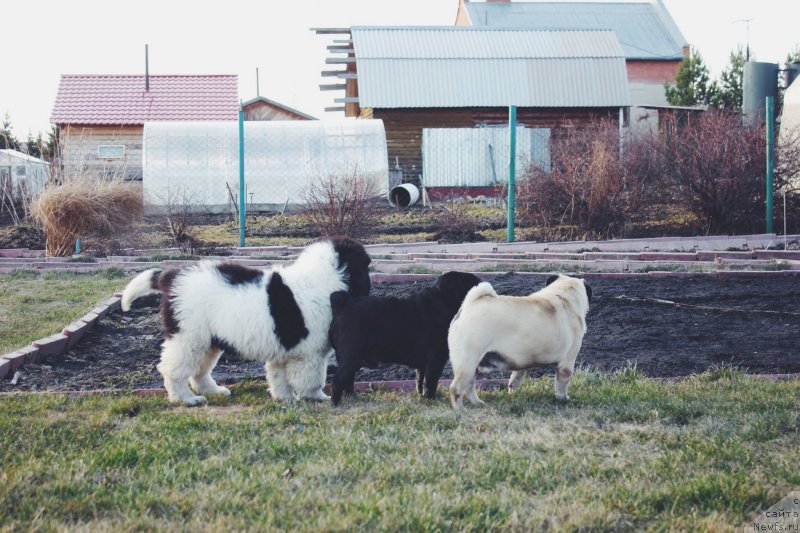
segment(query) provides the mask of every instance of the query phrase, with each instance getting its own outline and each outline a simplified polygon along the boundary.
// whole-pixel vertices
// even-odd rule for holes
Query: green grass
[[[236,386],[231,398],[212,398],[208,407],[192,409],[170,406],[163,397],[97,396],[74,398],[43,395],[0,396],[0,530],[114,530],[403,531],[666,530],[715,531],[738,527],[800,486],[799,381],[771,383],[725,369],[677,383],[646,380],[630,369],[615,375],[577,371],[568,405],[556,404],[549,377],[526,382],[517,394],[481,392],[487,405],[456,417],[443,397],[431,404],[410,394],[364,393],[335,409],[319,403],[280,404],[268,399],[265,384],[250,382]]]
[[[123,289],[128,278],[120,268],[109,268],[90,274],[44,271],[20,270],[10,274],[0,274],[0,355],[24,347],[32,341],[58,333],[67,325],[77,319],[117,291]]]

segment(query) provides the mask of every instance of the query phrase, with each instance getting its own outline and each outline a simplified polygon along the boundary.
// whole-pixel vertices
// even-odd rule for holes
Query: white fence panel
[[[473,187],[506,184],[508,179],[509,143],[509,127],[484,127],[482,128],[423,128],[423,182],[426,187]],[[548,170],[550,166],[549,144],[550,128],[533,128],[517,127],[517,152],[516,159],[518,172],[532,162]]]

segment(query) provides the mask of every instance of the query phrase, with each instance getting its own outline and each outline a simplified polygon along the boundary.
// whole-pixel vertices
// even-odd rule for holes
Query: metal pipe
[[[509,106],[509,167],[508,192],[507,238],[508,242],[514,242],[515,208],[515,190],[516,156],[516,106]]]
[[[149,91],[149,59],[148,46],[146,43],[145,48],[145,92]]]
[[[244,137],[244,113],[240,104],[240,109],[238,113],[239,139],[239,246],[244,248],[245,244],[246,203],[245,198],[245,182],[244,178],[245,174],[244,147],[245,138]]]

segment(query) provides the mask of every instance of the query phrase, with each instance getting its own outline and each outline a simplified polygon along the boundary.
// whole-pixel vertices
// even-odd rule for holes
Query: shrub
[[[379,194],[379,189],[374,179],[359,173],[355,168],[351,173],[345,174],[330,173],[313,182],[305,191],[306,211],[311,226],[322,236],[345,235],[355,238],[362,238],[368,235],[378,220],[378,215],[376,201]]]
[[[469,207],[463,200],[459,201],[449,197],[437,207],[436,222],[437,230],[433,236],[434,240],[443,243],[481,242],[487,239],[477,231],[483,229],[483,220],[471,212]]]
[[[81,178],[70,181],[58,186],[47,187],[33,200],[31,207],[31,216],[43,229],[46,239],[46,253],[50,256],[69,256],[74,249],[77,237],[92,236],[107,238],[125,230],[142,215],[143,205],[141,184],[127,183],[117,179],[109,180]]]
[[[663,145],[664,152],[670,163],[669,171],[678,191],[677,199],[686,210],[694,214],[702,225],[702,231],[709,234],[749,232],[763,230],[765,195],[765,165],[766,145],[763,127],[754,127],[743,125],[739,114],[711,110],[697,117],[684,127],[675,130],[677,134],[667,137]]]
[[[551,169],[546,169],[534,164],[524,169],[517,187],[517,206],[520,222],[542,227],[548,235],[557,233],[561,239],[623,236],[630,213],[640,209],[649,190],[647,185],[660,174],[660,164],[647,158],[652,155],[653,137],[645,136],[630,140],[623,146],[627,157],[620,161],[620,139],[616,124],[611,121],[603,121],[593,127],[581,129],[565,128],[551,142]]]

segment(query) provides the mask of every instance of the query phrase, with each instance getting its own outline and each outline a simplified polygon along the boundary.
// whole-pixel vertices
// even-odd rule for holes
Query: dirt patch
[[[33,227],[23,225],[13,226],[0,226],[0,249],[23,248],[40,250],[45,249],[46,241],[43,232]]]
[[[590,279],[594,297],[587,321],[588,332],[578,359],[579,364],[610,371],[635,364],[642,375],[658,377],[685,376],[719,365],[740,367],[751,373],[800,373],[800,346],[797,342],[797,333],[800,328],[800,279],[794,276],[760,278],[741,276],[722,278],[711,276],[684,278],[642,278]],[[156,369],[161,339],[156,297],[139,299],[129,313],[114,312],[98,322],[92,332],[59,360],[25,367],[17,385],[11,385],[9,379],[0,380],[0,391],[29,390],[78,390],[116,388],[161,387],[161,379]],[[262,364],[223,355],[213,374],[222,383],[229,384],[247,378],[265,378]],[[539,290],[547,276],[523,276],[510,274],[492,281],[500,294],[521,295]],[[398,365],[388,365],[374,369],[361,369],[356,378],[360,381],[415,379],[415,370]],[[373,294],[406,297],[432,282],[375,284]],[[448,378],[452,375],[448,364],[443,377]],[[486,377],[504,377],[506,373]]]

